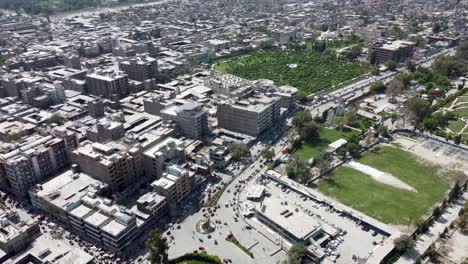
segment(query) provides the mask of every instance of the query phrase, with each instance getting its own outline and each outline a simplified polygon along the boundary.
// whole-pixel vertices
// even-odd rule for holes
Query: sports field
[[[415,188],[417,192],[407,191],[377,182],[368,175],[351,168],[343,167],[333,171],[327,180],[323,180],[318,183],[318,189],[323,193],[336,199],[345,204],[385,223],[391,224],[406,225],[414,224],[426,214],[430,213],[433,206],[442,200],[450,185],[448,178],[441,175],[438,167],[426,163],[422,163],[412,154],[393,146],[385,146],[377,153],[367,153],[357,161],[385,172],[389,173]]]

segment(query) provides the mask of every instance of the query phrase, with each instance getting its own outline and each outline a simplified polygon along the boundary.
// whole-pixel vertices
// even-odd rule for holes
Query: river
[[[96,15],[100,13],[113,12],[126,9],[130,7],[136,7],[145,6],[156,5],[172,1],[170,0],[157,0],[159,1],[154,1],[142,3],[134,4],[127,4],[110,7],[101,7],[89,8],[80,10],[76,10],[67,12],[63,12],[55,14],[50,16],[51,19],[62,19],[76,16],[89,15]]]

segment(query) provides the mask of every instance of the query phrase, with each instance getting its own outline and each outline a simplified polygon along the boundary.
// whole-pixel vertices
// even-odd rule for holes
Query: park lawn
[[[368,72],[369,67],[366,63],[350,62],[335,56],[327,56],[317,52],[305,50],[301,51],[273,49],[266,51],[257,51],[248,56],[235,57],[227,60],[217,62],[214,66],[215,70],[232,74],[244,78],[252,80],[263,79],[268,79],[274,81],[277,86],[290,85],[296,87],[304,94],[308,94],[324,90],[349,80],[360,76]],[[295,63],[298,67],[292,68],[287,66]]]
[[[458,97],[457,103],[458,102],[468,102],[468,96],[462,96]]]
[[[436,203],[441,202],[449,187],[449,181],[439,175],[437,166],[420,163],[414,155],[395,147],[387,146],[382,148],[381,153],[367,153],[357,161],[393,175],[412,186],[418,191],[417,193],[397,188],[377,182],[368,175],[354,169],[346,167],[341,167],[330,173],[329,178],[318,183],[318,189],[325,194],[334,197],[341,202],[368,215],[388,224],[409,225],[416,222],[431,211],[431,209]]]
[[[462,121],[458,120],[454,121],[450,121],[449,126],[450,130],[451,130],[455,133],[459,133],[463,128],[465,125],[466,124]]]
[[[458,117],[467,117],[468,115],[468,107],[466,108],[458,109],[453,111],[454,113],[458,115]]]
[[[349,136],[353,134],[359,135],[359,132],[351,129],[343,128],[343,133],[341,134],[339,130],[326,128],[321,126],[320,133],[320,140],[313,142],[303,142],[300,147],[296,149],[296,153],[297,153],[300,159],[306,161],[313,157],[315,157],[318,153],[327,149],[329,144],[341,138],[345,138],[345,139]]]

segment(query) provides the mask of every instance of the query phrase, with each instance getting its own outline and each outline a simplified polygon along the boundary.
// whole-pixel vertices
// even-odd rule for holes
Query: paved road
[[[322,113],[329,109],[337,106],[339,99],[345,99],[347,100],[359,97],[363,94],[369,91],[370,87],[374,82],[378,81],[387,82],[397,75],[405,71],[402,68],[397,71],[393,72],[387,72],[382,74],[378,76],[370,76],[367,78],[354,83],[337,90],[327,93],[324,97],[323,95],[319,101],[313,101],[311,105],[307,109],[311,112],[312,116],[317,116],[322,115]],[[433,61],[438,55],[454,55],[456,50],[454,47],[450,49],[444,50],[422,61],[417,62],[417,65],[426,68],[430,68]]]
[[[453,205],[448,208],[444,213],[425,234],[420,236],[417,240],[415,249],[407,252],[395,263],[399,264],[413,264],[430,246],[439,236],[443,231],[447,227],[456,219],[458,218],[458,214],[464,203],[468,198],[468,192],[465,192],[463,196]]]

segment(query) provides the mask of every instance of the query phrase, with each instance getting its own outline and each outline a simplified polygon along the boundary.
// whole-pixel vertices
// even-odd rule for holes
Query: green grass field
[[[341,138],[345,138],[353,134],[359,135],[359,132],[357,131],[345,128],[344,127],[342,135],[339,130],[332,129],[326,128],[320,128],[320,140],[313,142],[306,142],[302,143],[300,147],[296,151],[300,159],[307,160],[317,155],[321,151],[326,150],[329,144]]]
[[[464,117],[468,116],[468,106],[467,108],[459,109],[453,111],[454,113],[458,115],[458,117]]]
[[[368,175],[348,167],[342,167],[332,172],[329,178],[318,183],[318,189],[323,193],[332,197],[347,205],[383,222],[388,224],[409,225],[416,222],[426,214],[430,213],[431,209],[436,203],[441,201],[449,187],[449,180],[439,175],[439,168],[432,165],[420,163],[414,155],[395,147],[384,146],[380,153],[367,153],[357,161],[393,175],[416,189],[417,193],[400,189],[377,182]]]
[[[459,133],[463,128],[465,125],[466,124],[462,121],[458,120],[454,121],[450,121],[449,126],[450,130],[451,130],[455,133]]]
[[[459,97],[457,102],[468,102],[468,96],[461,96]]]

